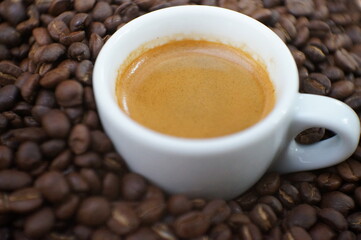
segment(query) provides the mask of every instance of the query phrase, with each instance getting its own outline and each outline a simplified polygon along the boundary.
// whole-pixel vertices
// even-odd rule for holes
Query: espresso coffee
[[[258,122],[268,114],[273,108],[275,101],[274,87],[264,66],[242,50],[220,43],[201,40],[181,40],[179,41],[172,41],[160,46],[155,47],[142,53],[131,61],[119,71],[116,87],[116,92],[120,108],[131,118],[142,125],[155,131],[172,136],[188,138],[210,138],[222,136],[242,131]]]

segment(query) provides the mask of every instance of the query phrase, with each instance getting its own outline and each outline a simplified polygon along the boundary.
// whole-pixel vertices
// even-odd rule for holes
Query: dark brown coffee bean
[[[1,23],[0,26],[0,33],[1,31],[0,40],[0,44],[3,44],[7,46],[14,46],[20,43],[21,39],[21,35],[20,34],[17,30],[6,23]]]
[[[175,216],[183,214],[191,210],[192,206],[192,204],[188,197],[187,197],[184,195],[172,195],[168,200],[167,207],[168,211]]]
[[[321,195],[319,189],[318,189],[312,184],[307,182],[303,182],[302,184],[301,182],[299,189],[301,197],[305,202],[311,204],[315,204],[321,201]]]
[[[11,191],[19,189],[28,186],[32,183],[32,179],[30,175],[28,173],[16,170],[13,170],[8,169],[4,170],[0,170],[0,190],[3,191]]]
[[[270,173],[266,173],[262,178],[256,185],[256,189],[259,194],[262,195],[267,195],[272,194],[276,192],[280,186],[280,175],[277,173],[272,172]]]
[[[100,36],[100,37],[104,37],[106,34],[107,29],[106,28],[104,24],[100,22],[92,22],[89,27],[89,32],[92,34],[96,34]]]
[[[312,36],[319,37],[323,37],[327,35],[330,31],[330,28],[328,24],[322,21],[318,20],[311,20],[308,25],[310,31],[310,35]]]
[[[246,193],[241,195],[240,197],[236,199],[236,201],[240,206],[242,209],[246,210],[250,210],[254,206],[258,199],[258,198],[257,194],[253,191],[250,191]]]
[[[146,190],[147,184],[143,177],[137,174],[133,173],[128,173],[122,178],[121,185],[121,193],[123,197],[127,200],[137,200],[141,198],[144,194]]]
[[[361,213],[359,212],[355,212],[357,213],[354,213],[348,216],[347,219],[348,225],[350,229],[357,232],[361,232]]]
[[[265,204],[260,203],[255,206],[251,211],[249,215],[252,220],[261,230],[266,232],[268,231],[275,226],[277,219],[277,218],[274,212],[271,207]]]
[[[92,33],[90,37],[89,44],[89,46],[91,54],[93,60],[95,60],[104,44],[104,40],[96,33]]]
[[[339,68],[335,66],[328,66],[323,70],[323,74],[325,74],[331,81],[335,81],[340,80],[344,78],[344,72]]]
[[[12,164],[13,160],[13,153],[9,147],[0,145],[0,170],[6,169]]]
[[[2,85],[13,84],[16,80],[23,72],[23,71],[21,68],[9,61],[1,61],[0,64],[0,85]]]
[[[0,13],[1,17],[5,19],[8,22],[13,25],[15,25],[26,19],[26,10],[24,4],[21,2],[6,0],[7,1],[3,1],[0,5]]]
[[[68,49],[68,57],[69,57],[78,61],[80,61],[91,58],[90,57],[90,51],[87,45],[81,42],[75,42],[71,44]]]
[[[137,206],[136,212],[142,223],[154,223],[159,220],[160,220],[164,213],[166,209],[166,205],[165,205],[164,201],[157,199],[148,199],[143,201]]]
[[[25,213],[34,211],[36,209],[41,206],[43,202],[43,198],[40,192],[40,191],[35,188],[23,188],[10,194],[7,199],[8,203],[7,203],[9,208],[12,212],[19,213]]]
[[[63,21],[66,25],[70,25],[69,24],[71,20],[75,15],[75,12],[73,11],[65,11],[61,13],[56,17],[53,19],[55,19]],[[63,0],[66,1],[68,0]]]
[[[116,174],[109,172],[103,177],[102,190],[102,196],[103,196],[110,200],[114,200],[118,198],[120,191],[120,179]]]
[[[7,128],[8,122],[7,118],[2,114],[0,114],[0,133],[4,132]],[[1,156],[0,158],[1,160]],[[1,166],[1,162],[0,165]],[[1,167],[0,168],[1,170]]]
[[[356,236],[353,232],[349,231],[343,231],[345,232],[341,232],[338,236],[337,240],[356,240]]]
[[[350,38],[345,34],[329,34],[325,40],[325,45],[327,46],[328,50],[333,52],[339,49],[344,48],[350,48],[348,47],[352,46],[352,42]]]
[[[340,231],[346,230],[347,228],[347,223],[345,217],[339,212],[332,208],[324,208],[318,211],[318,217],[325,223],[331,227]]]
[[[344,102],[348,105],[353,109],[355,110],[359,110],[361,107],[361,95],[356,93],[352,95],[344,100]],[[356,90],[354,91],[357,91],[357,87]]]
[[[84,30],[88,27],[91,22],[91,16],[90,18],[89,14],[83,13],[77,13],[72,19],[70,22],[70,29],[72,32]]]
[[[102,197],[98,197],[94,196],[95,197],[90,197],[84,200],[80,205],[77,214],[77,218],[78,222],[87,226],[92,226],[90,227],[102,225],[110,216],[111,212],[110,204],[109,203],[106,199]]]
[[[8,110],[12,108],[16,103],[16,101],[19,95],[19,89],[14,85],[7,85],[1,88],[0,89],[0,112]]]
[[[81,193],[88,192],[89,192],[90,188],[88,183],[87,182],[79,173],[75,172],[72,172],[68,174],[67,173],[66,178],[72,190],[72,191]]]
[[[317,177],[314,173],[310,172],[299,172],[295,173],[292,173],[285,176],[289,181],[302,182],[313,182],[315,181]]]
[[[92,143],[91,144],[91,148],[95,151],[102,153],[110,152],[112,149],[112,143],[111,141],[105,133],[99,130],[96,130],[91,132],[91,139]]]
[[[91,142],[91,138],[89,130],[85,125],[81,124],[76,124],[73,128],[70,133],[68,141],[69,146],[74,153],[77,154],[81,154],[86,152],[89,147]]]
[[[353,82],[346,80],[340,80],[342,81],[338,81],[332,84],[331,90],[329,94],[329,96],[341,100],[346,98],[353,94],[355,90],[355,86]]]
[[[338,175],[331,173],[324,173],[320,175],[319,175],[317,179],[317,183],[320,189],[327,191],[333,191],[338,189],[341,185],[342,180]]]
[[[54,171],[50,171],[43,174],[39,177],[37,179],[35,183],[36,188],[38,188],[46,199],[51,202],[55,203],[60,202],[65,199],[69,196],[70,190],[69,186],[64,176],[60,172]]]
[[[91,237],[91,240],[121,240],[121,238],[107,229],[105,228],[102,228],[95,230]]]
[[[209,202],[208,202],[206,206],[204,207],[203,212],[204,213],[207,215],[211,222],[211,224],[219,224],[223,222],[229,217],[231,213],[231,209],[230,208],[224,200],[213,200]]]
[[[250,224],[251,222],[249,216],[244,213],[234,213],[228,218],[227,223],[232,229],[236,230],[240,229],[241,226],[246,224]]]
[[[48,31],[50,35],[55,41],[59,41],[60,36],[65,35],[70,33],[70,31],[68,27],[64,21],[57,19],[55,19],[51,21],[47,27]]]
[[[74,0],[74,7],[76,11],[81,12],[87,12],[92,9],[96,1],[94,0],[82,1],[84,0]]]
[[[45,207],[32,214],[26,218],[24,225],[24,232],[28,237],[36,239],[39,239],[46,234],[53,228],[55,221],[55,217],[53,212],[51,208]]]
[[[343,193],[338,191],[333,191],[335,192],[328,192],[322,195],[321,206],[323,208],[332,208],[336,210],[345,215],[356,206],[353,199],[347,195]]]
[[[34,142],[29,141],[22,143],[19,147],[17,152],[16,153],[16,163],[19,169],[24,170],[32,170],[37,167],[40,163],[42,159],[42,155],[39,146]]]
[[[208,229],[210,225],[210,220],[204,213],[196,211],[194,211],[183,215],[177,218],[174,223],[174,228],[175,232],[179,237],[184,238],[194,238],[202,236]]]
[[[77,32],[72,32],[66,35],[61,35],[59,39],[60,43],[65,45],[68,46],[72,44],[72,43],[79,42],[83,41],[85,38],[85,32],[83,31],[75,31]]]
[[[83,225],[76,225],[72,231],[73,231],[76,237],[80,240],[89,240],[91,237],[93,230],[90,228]]]
[[[300,195],[298,190],[297,189],[297,188],[290,184],[286,183],[285,183],[281,185],[278,191],[279,198],[282,203],[287,207],[292,207],[297,204],[300,200]]]
[[[92,18],[94,21],[98,21],[102,22],[108,17],[112,15],[113,11],[110,5],[106,2],[97,2],[94,7],[92,11]]]
[[[336,235],[332,229],[326,225],[322,223],[317,223],[316,225],[311,228],[309,232],[312,238],[312,240],[329,240],[334,239],[334,238]]]
[[[308,39],[309,39],[310,33],[309,29],[305,26],[299,28],[297,34],[294,39],[293,42],[294,45],[298,47],[301,46],[305,45]]]
[[[78,62],[74,60],[68,59],[67,59],[63,61],[58,65],[58,68],[62,69],[64,71],[69,72],[70,75],[74,75],[78,64]]]
[[[79,205],[80,201],[79,197],[75,195],[70,195],[66,200],[56,207],[55,211],[55,215],[57,219],[62,219],[62,220],[71,218],[75,213]]]
[[[87,60],[82,60],[77,66],[76,70],[75,75],[78,81],[82,82],[83,84],[90,85],[92,84],[92,80],[93,64],[91,61]]]
[[[108,220],[107,225],[111,230],[117,234],[122,235],[129,233],[137,229],[140,224],[140,221],[134,210],[129,206],[129,204],[122,202],[118,202],[116,203],[115,203],[112,210],[110,219]]]
[[[139,16],[139,9],[137,5],[135,3],[131,2],[125,2],[119,6],[115,11],[115,13],[118,13],[122,18],[124,22],[127,22]],[[159,6],[153,5],[151,9],[149,10],[157,10],[154,8],[156,8],[160,9]],[[169,2],[168,5],[169,6],[170,6]],[[164,3],[160,3],[163,4],[164,6]],[[222,5],[221,2],[220,5]]]
[[[45,157],[50,158],[54,158],[64,150],[66,146],[66,142],[63,140],[57,139],[53,139],[43,143],[40,147],[41,151]]]
[[[285,1],[287,9],[290,13],[291,13],[296,16],[307,16],[312,14],[314,9],[314,4],[312,0],[303,1],[301,0],[287,0]]]
[[[218,240],[230,240],[232,236],[232,233],[229,227],[225,224],[218,224],[211,229],[210,234],[209,234],[211,239]]]
[[[307,93],[309,93],[321,95],[326,95],[330,92],[331,88],[331,82],[325,75],[318,73],[311,73],[308,78],[305,79],[302,86],[303,90]]]
[[[68,135],[71,127],[70,122],[66,115],[61,111],[56,109],[50,111],[43,116],[41,120],[42,125],[47,134],[51,137],[56,138],[66,138]]]
[[[64,108],[64,110],[66,114],[69,118],[72,123],[75,124],[81,123],[81,121],[83,117],[84,110],[83,107],[79,106],[75,107],[70,107]]]
[[[250,224],[246,224],[242,226],[239,230],[239,234],[243,240],[262,240],[262,235],[258,227],[255,225],[251,223]]]
[[[45,88],[52,88],[56,87],[59,83],[69,78],[69,72],[67,71],[63,71],[65,70],[60,68],[56,68],[52,70],[51,70],[44,75],[40,80],[40,85]]]
[[[71,154],[70,150],[65,150],[53,159],[49,167],[50,170],[57,170],[61,171],[67,168],[69,165],[72,159],[72,152]]]
[[[62,45],[58,43],[50,43],[52,44],[41,46],[39,49],[35,54],[34,57],[34,61],[37,63],[50,63],[54,62],[60,58],[61,56],[65,54],[66,48]]]
[[[325,54],[319,47],[312,45],[307,45],[303,50],[303,51],[308,58],[315,63],[317,63],[325,60],[326,59],[326,55]]]
[[[361,206],[361,187],[357,187],[354,192],[354,196],[355,202],[359,205],[357,206]]]
[[[312,240],[311,236],[303,229],[303,228],[295,226],[293,227],[292,227],[283,235],[282,240]]]
[[[101,191],[101,185],[102,187],[101,181],[97,173],[92,169],[83,168],[80,170],[80,174],[85,180],[88,184],[90,188],[90,191],[94,194],[100,193]]]
[[[176,239],[175,235],[168,225],[167,225],[163,223],[157,223],[152,226],[152,230],[162,239],[167,240],[176,240],[177,238]]]
[[[53,0],[50,5],[48,10],[51,15],[56,16],[62,13],[70,8],[71,4],[70,0]]]
[[[34,127],[26,127],[28,128],[23,128],[13,129],[8,131],[4,134],[0,136],[0,141],[1,141],[3,145],[13,148],[18,146],[21,142],[27,141],[31,141],[38,142],[42,141],[46,138],[46,134],[44,130],[42,128]]]
[[[74,160],[75,165],[80,166],[78,167],[93,168],[98,168],[102,166],[102,160],[100,156],[97,153],[93,152],[87,152],[80,155],[77,155]]]
[[[345,71],[351,72],[356,71],[359,67],[358,63],[356,61],[353,57],[348,51],[344,49],[339,49],[341,50],[337,50],[334,56],[335,56],[335,62],[337,66],[338,66]]]
[[[27,115],[31,115],[32,105],[29,104],[29,103],[22,101],[20,102],[18,102],[13,109],[13,113],[19,115],[17,116],[24,117],[24,119]],[[4,113],[3,114],[4,116]]]
[[[252,13],[251,17],[265,24],[271,21],[272,21],[272,11],[269,9],[261,8],[259,9],[258,9]]]
[[[306,57],[304,53],[300,51],[295,48],[290,48],[292,55],[295,60],[298,67],[301,67],[305,61],[306,59]]]
[[[47,45],[51,43],[52,43],[52,39],[47,29],[43,27],[33,28],[32,34],[34,37],[36,42],[40,45]]]
[[[298,226],[304,228],[304,229],[308,229],[315,224],[317,219],[316,210],[311,206],[307,204],[300,204],[291,210],[287,215],[285,219],[285,224],[290,227],[294,226]]]
[[[133,233],[129,234],[125,239],[126,240],[155,240],[159,239],[157,235],[150,229],[146,227],[142,227]]]
[[[118,15],[114,15],[107,17],[104,22],[104,26],[105,26],[108,32],[114,32],[117,28],[122,22],[122,20],[120,16]]]
[[[82,104],[83,98],[83,88],[80,83],[74,80],[65,80],[67,81],[62,81],[56,88],[55,92],[55,96],[58,103],[60,105],[64,107],[72,107],[77,106]]]
[[[338,165],[337,166],[336,168],[339,174],[345,181],[352,182],[356,182],[360,180],[361,178],[361,163],[357,161],[350,159],[346,161],[345,161]]]
[[[85,112],[84,115],[82,122],[83,123],[89,127],[87,128],[94,129],[98,129],[100,125],[100,123],[99,118],[96,112],[92,110]]]
[[[9,58],[10,56],[10,52],[8,48],[2,44],[0,44],[0,60],[4,60]]]
[[[262,203],[267,205],[271,207],[274,212],[278,215],[282,213],[283,211],[283,207],[280,201],[275,197],[270,195],[266,195],[259,198],[258,203]]]

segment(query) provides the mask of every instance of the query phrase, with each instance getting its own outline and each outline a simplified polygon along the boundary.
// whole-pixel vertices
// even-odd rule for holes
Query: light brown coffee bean
[[[41,122],[44,129],[48,135],[49,136],[55,138],[66,138],[68,135],[71,127],[70,122],[68,118],[62,111],[55,109],[54,109],[45,114],[41,119]]]
[[[92,33],[90,37],[89,44],[89,46],[90,50],[92,59],[95,60],[104,44],[104,42],[103,38],[96,33]]]
[[[110,217],[111,211],[110,205],[109,203],[105,198],[101,197],[93,196],[95,197],[90,197],[85,199],[80,205],[77,214],[77,219],[79,223],[92,227],[101,225],[106,222],[109,217]]]
[[[129,204],[122,202],[118,202],[116,203],[115,203],[112,210],[110,219],[108,220],[107,225],[111,230],[117,234],[122,235],[129,233],[133,231],[139,227],[140,223],[140,221],[137,215],[133,209],[129,206]]]
[[[210,220],[207,216],[207,215],[201,212],[195,211],[193,211],[182,215],[175,220],[174,224],[174,228],[175,232],[179,237],[184,238],[194,238],[202,236],[208,229],[210,225]]]
[[[86,152],[90,146],[91,142],[91,138],[89,130],[84,124],[78,124],[73,127],[73,128],[70,133],[68,141],[69,146],[74,153],[77,154],[81,154]]]
[[[21,171],[10,169],[0,170],[0,190],[3,191],[11,191],[20,189],[28,186],[32,183],[32,179],[30,175],[28,173]]]
[[[70,189],[68,184],[64,176],[64,175],[59,172],[55,171],[50,171],[45,173],[38,177],[35,183],[36,188],[38,188],[46,199],[51,202],[55,203],[60,202],[64,200],[68,197],[70,193]]]
[[[147,184],[143,177],[137,174],[133,173],[128,173],[122,178],[121,183],[121,193],[123,197],[127,200],[137,200],[141,198],[144,194],[146,190]]]

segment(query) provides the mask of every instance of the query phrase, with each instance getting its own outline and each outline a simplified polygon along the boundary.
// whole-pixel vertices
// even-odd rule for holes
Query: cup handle
[[[356,113],[347,105],[340,101],[327,97],[309,94],[299,94],[296,104],[294,116],[289,129],[288,134],[290,144],[286,147],[272,166],[270,170],[282,173],[286,173],[298,171],[303,171],[322,168],[337,164],[351,156],[357,147],[360,135],[360,121]],[[330,138],[311,145],[304,145],[296,143],[294,139],[299,133],[311,127],[322,127],[333,131],[336,135]]]

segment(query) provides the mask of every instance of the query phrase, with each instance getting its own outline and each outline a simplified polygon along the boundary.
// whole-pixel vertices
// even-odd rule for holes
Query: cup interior
[[[203,6],[177,6],[156,11],[144,15],[130,22],[118,30],[106,43],[99,54],[95,65],[93,78],[95,95],[99,108],[107,108],[107,112],[111,112],[113,118],[117,119],[127,126],[129,131],[137,132],[145,138],[172,141],[184,141],[184,140],[160,134],[141,126],[133,121],[121,111],[117,104],[117,98],[115,94],[115,86],[119,68],[132,52],[148,42],[161,43],[165,41],[180,38],[188,38],[209,40],[223,43],[238,47],[247,52],[257,60],[264,64],[274,85],[276,93],[276,103],[274,109],[263,120],[244,131],[227,136],[211,139],[207,139],[202,141],[215,141],[236,135],[247,138],[247,135],[257,134],[256,131],[266,131],[272,123],[280,121],[283,115],[290,111],[293,100],[296,96],[298,89],[298,74],[295,62],[287,47],[277,35],[261,23],[242,14],[229,10],[217,7]],[[201,140],[195,140],[185,139],[192,142]]]

